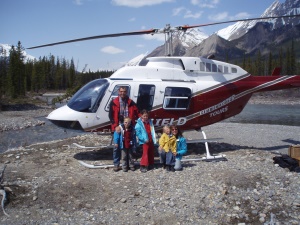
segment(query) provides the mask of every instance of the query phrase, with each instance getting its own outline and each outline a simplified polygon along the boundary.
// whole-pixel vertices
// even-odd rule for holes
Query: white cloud
[[[219,0],[192,0],[190,1],[192,5],[195,5],[200,7],[201,8],[215,8],[219,2]]]
[[[183,7],[178,7],[180,8],[174,8],[173,11],[173,16],[177,16],[181,14],[182,11],[187,10]]]
[[[193,12],[183,7],[178,7],[180,8],[174,8],[173,11],[172,15],[174,16],[178,16],[183,15],[184,18],[193,18],[195,19],[200,18],[203,12],[202,11],[198,12],[192,13]]]
[[[251,14],[250,14],[246,12],[241,12],[237,14],[233,17],[230,18],[232,19],[245,19],[251,17]]]
[[[142,48],[146,45],[141,44],[137,44],[136,47],[138,48]]]
[[[186,11],[185,16],[184,14],[184,18],[194,18],[195,19],[200,18],[203,12],[202,11],[193,13],[190,11]]]
[[[133,17],[134,18],[131,18],[130,17],[129,22],[133,22],[137,19]]]
[[[245,19],[250,17],[251,15],[249,13],[245,12],[241,12],[233,16],[229,16],[228,12],[221,12],[223,13],[213,14],[215,15],[210,15],[208,18],[213,21],[219,21],[228,20],[232,20]]]
[[[141,36],[146,40],[152,40],[163,41],[164,43],[165,39],[165,35],[160,33],[158,34],[151,35],[147,34]]]
[[[82,5],[83,4],[83,0],[74,0],[73,3],[77,5]]]
[[[157,5],[160,4],[165,3],[174,2],[174,0],[112,0],[111,3],[118,6],[124,6],[136,8],[147,6]]]
[[[113,46],[105,46],[107,47],[103,47],[100,51],[105,53],[112,54],[117,54],[125,52],[124,50],[117,48]]]
[[[213,14],[215,15],[210,15],[208,18],[213,21],[219,21],[223,20],[228,19],[228,12],[221,12],[223,13]]]

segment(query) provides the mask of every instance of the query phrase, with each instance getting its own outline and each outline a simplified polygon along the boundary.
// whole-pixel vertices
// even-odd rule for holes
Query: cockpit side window
[[[72,109],[76,111],[83,112],[92,113],[96,112],[105,93],[109,85],[108,81],[104,79],[98,79],[91,82],[90,82],[81,88],[70,100],[67,105]]]
[[[111,101],[117,97],[118,97],[118,92],[120,87],[126,87],[127,89],[127,95],[130,96],[130,86],[127,84],[119,84],[115,86],[113,90],[110,98],[105,107],[105,109],[108,113],[109,110]]]

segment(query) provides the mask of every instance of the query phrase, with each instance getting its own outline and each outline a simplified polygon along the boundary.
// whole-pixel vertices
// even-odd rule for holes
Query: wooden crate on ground
[[[288,150],[288,155],[292,158],[300,157],[300,145],[292,145],[294,146],[290,146]]]
[[[294,146],[290,146],[288,150],[288,155],[292,158],[296,159],[298,161],[299,167],[300,165],[300,145],[292,145]]]

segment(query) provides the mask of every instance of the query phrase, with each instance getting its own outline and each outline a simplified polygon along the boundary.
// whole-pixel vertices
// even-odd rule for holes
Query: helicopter
[[[96,132],[100,134],[108,134],[112,132],[108,114],[111,101],[118,96],[119,87],[126,87],[128,95],[137,105],[139,110],[145,109],[150,111],[153,123],[158,131],[165,125],[178,125],[182,131],[193,130],[201,131],[204,138],[206,150],[206,158],[217,158],[209,153],[208,140],[202,128],[237,115],[243,110],[253,93],[300,87],[300,75],[289,75],[281,76],[276,68],[271,76],[253,76],[239,66],[210,58],[194,57],[172,56],[172,33],[180,31],[184,32],[188,29],[218,24],[243,21],[282,18],[300,15],[289,15],[287,16],[279,16],[228,21],[190,26],[188,25],[172,27],[168,24],[163,29],[153,29],[133,32],[108,34],[70,40],[27,48],[31,49],[94,39],[147,34],[153,35],[164,32],[166,43],[166,56],[154,57],[147,58],[147,64],[143,66],[128,66],[120,68],[108,78],[92,80],[75,93],[66,105],[52,111],[46,118],[54,124],[65,128],[82,130],[88,132]]]

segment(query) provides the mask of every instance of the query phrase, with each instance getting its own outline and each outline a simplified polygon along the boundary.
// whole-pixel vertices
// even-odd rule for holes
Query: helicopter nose
[[[51,122],[57,126],[64,128],[71,129],[79,130],[83,130],[83,129],[77,118],[79,118],[79,112],[75,111],[71,109],[67,106],[63,106],[51,112],[46,118]]]

